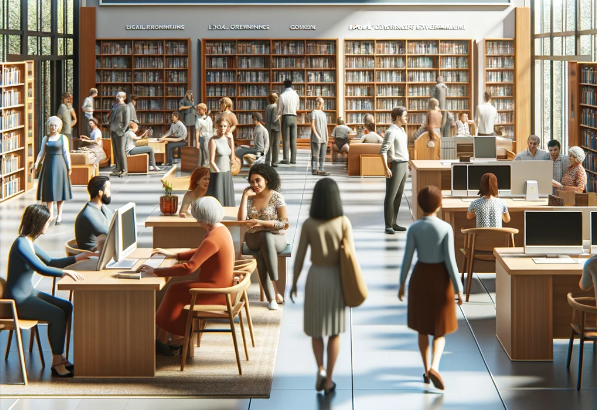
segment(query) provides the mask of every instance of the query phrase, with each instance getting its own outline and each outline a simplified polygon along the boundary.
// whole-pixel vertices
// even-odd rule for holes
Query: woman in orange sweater
[[[224,210],[218,201],[212,197],[203,197],[193,203],[191,212],[198,222],[207,232],[201,244],[197,249],[177,254],[158,248],[153,250],[153,254],[161,254],[169,258],[176,258],[180,261],[189,261],[167,268],[155,269],[143,264],[138,271],[161,277],[188,276],[201,267],[200,274],[196,280],[184,281],[172,284],[166,293],[156,313],[156,323],[160,329],[156,343],[156,348],[159,353],[169,356],[173,355],[172,349],[178,350],[184,338],[187,314],[183,307],[191,303],[190,288],[223,288],[232,286],[235,257],[233,241],[230,232],[224,225],[220,223],[224,216]],[[197,304],[226,304],[225,297],[221,295],[202,295],[197,298]],[[172,334],[172,345],[168,345],[168,333]]]

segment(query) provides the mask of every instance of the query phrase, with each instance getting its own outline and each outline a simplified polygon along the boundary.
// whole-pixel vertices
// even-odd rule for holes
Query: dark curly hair
[[[252,175],[255,174],[262,176],[267,182],[267,188],[276,191],[280,191],[281,187],[281,180],[279,175],[275,169],[271,166],[266,164],[255,164],[250,168],[248,178],[250,182],[250,180]]]

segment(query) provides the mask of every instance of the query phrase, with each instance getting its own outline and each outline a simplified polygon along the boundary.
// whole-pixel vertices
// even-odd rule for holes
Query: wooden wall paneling
[[[515,77],[516,91],[515,104],[516,114],[515,137],[516,144],[515,145],[516,152],[524,151],[527,147],[527,139],[531,132],[531,71],[532,67],[531,44],[531,19],[530,8],[526,7],[515,7]]]
[[[79,87],[78,106],[74,107],[79,119],[77,126],[78,126],[79,135],[81,135],[81,125],[83,117],[81,106],[84,100],[89,94],[89,90],[95,86],[95,67],[96,23],[96,7],[80,7],[79,48],[79,71],[78,75],[79,81]]]
[[[579,132],[579,127],[580,121],[579,116],[581,115],[580,104],[581,97],[580,90],[579,66],[578,62],[570,61],[568,63],[568,99],[569,105],[568,116],[569,126],[568,143],[569,147],[574,146],[580,146],[581,144]]]

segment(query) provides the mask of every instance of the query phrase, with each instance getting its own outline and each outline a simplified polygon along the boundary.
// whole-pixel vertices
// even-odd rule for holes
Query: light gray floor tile
[[[35,409],[37,405],[41,402],[41,399],[33,398],[21,398],[9,409],[12,410],[31,410]]]
[[[17,399],[15,398],[0,398],[0,410],[9,410],[14,406],[17,401]]]
[[[47,399],[41,400],[34,410],[76,410],[82,399],[51,398],[53,399]]]
[[[350,390],[338,390],[333,394],[328,397],[313,390],[272,390],[269,400],[259,399],[252,399],[250,410],[341,410],[352,410],[352,395]]]
[[[485,398],[473,399],[468,399],[455,390],[448,390],[441,392],[431,387],[425,390],[417,391],[375,390],[355,390],[355,397],[354,410],[367,410],[371,409],[382,410],[393,410],[397,409],[408,410],[504,410],[504,406],[499,402]]]
[[[536,390],[532,389],[504,389],[500,391],[509,410],[546,409],[558,409],[593,410],[597,408],[597,390],[583,390],[579,392],[574,389],[566,390],[556,389],[550,390],[540,389]]]
[[[80,403],[76,410],[103,410],[107,409],[114,410],[123,410],[127,404],[130,399],[83,399]]]
[[[250,399],[185,399],[169,398],[167,399],[155,398],[153,399],[130,399],[123,410],[168,410],[172,409],[181,410],[248,410]]]

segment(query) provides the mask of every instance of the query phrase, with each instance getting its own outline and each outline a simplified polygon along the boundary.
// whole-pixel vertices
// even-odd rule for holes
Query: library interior
[[[367,409],[550,410],[597,409],[597,0],[340,0],[177,0],[0,0],[0,410],[91,409],[344,410]]]

